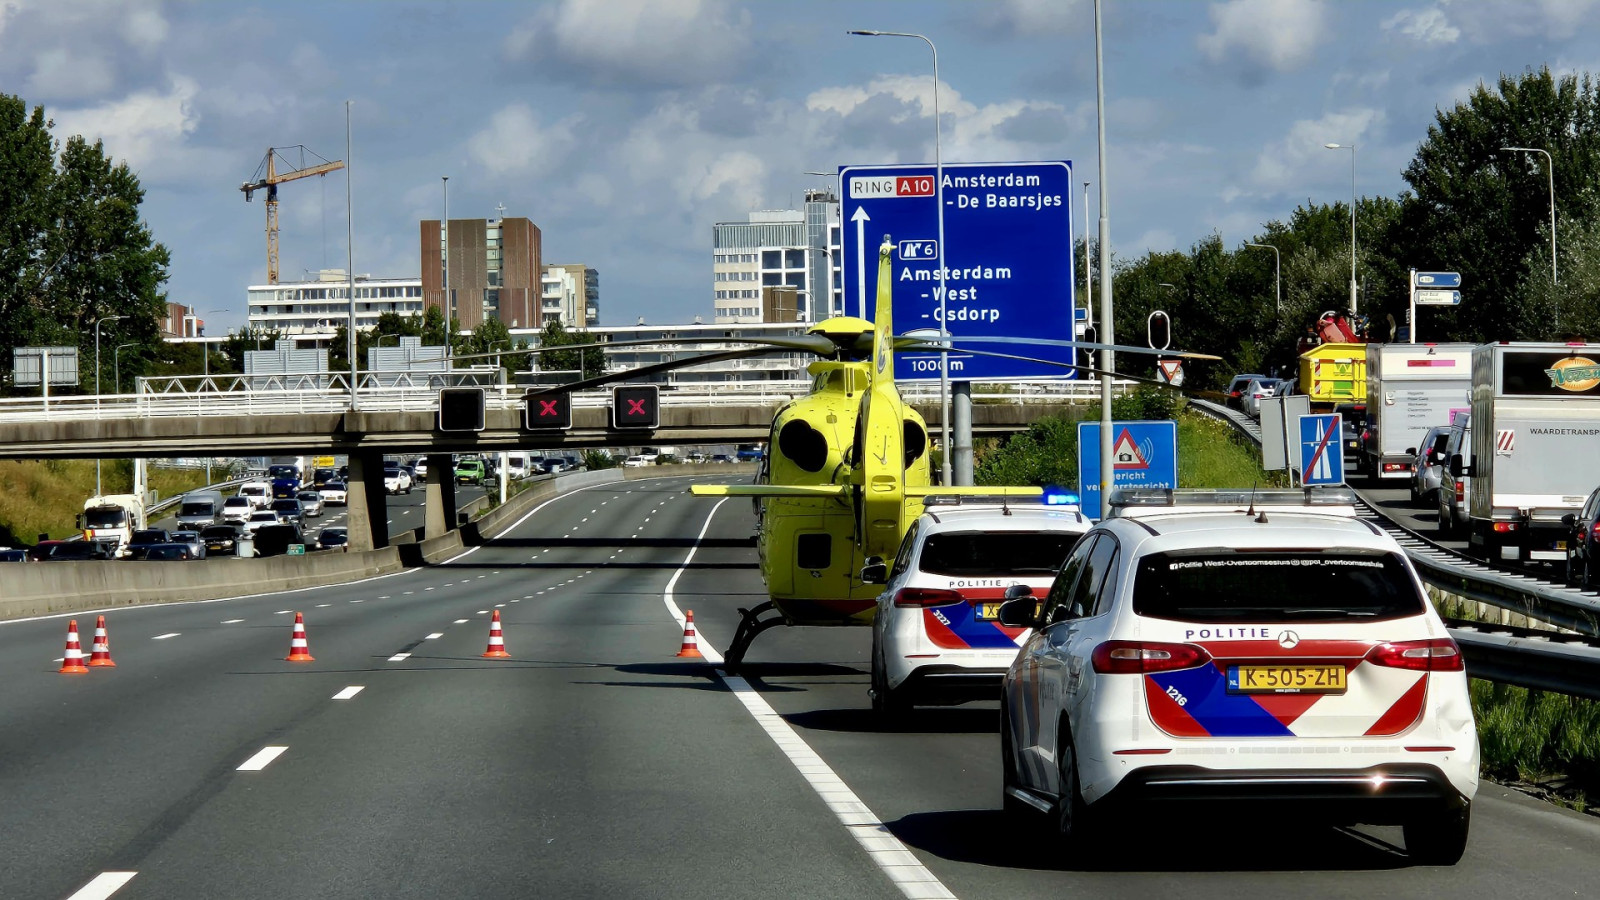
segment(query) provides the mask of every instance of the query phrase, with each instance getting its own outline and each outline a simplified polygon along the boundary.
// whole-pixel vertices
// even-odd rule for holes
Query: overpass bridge
[[[486,386],[485,428],[481,433],[437,431],[439,375],[417,377],[402,373],[366,373],[353,399],[344,375],[324,374],[294,376],[223,376],[140,379],[136,394],[0,400],[0,459],[159,457],[207,455],[347,454],[350,460],[350,534],[354,548],[385,547],[387,534],[371,525],[384,521],[383,455],[427,454],[430,473],[453,471],[449,454],[534,449],[576,449],[648,444],[685,445],[765,440],[777,408],[810,389],[806,381],[661,386],[658,428],[611,428],[610,390],[573,394],[571,430],[525,430],[522,418],[524,386],[499,384]],[[1048,381],[973,392],[972,418],[974,435],[999,435],[1023,430],[1039,418],[1097,398],[1097,384]],[[454,496],[435,478],[427,482],[426,535],[433,538],[455,526]],[[937,385],[905,384],[901,392],[935,430],[941,425]]]

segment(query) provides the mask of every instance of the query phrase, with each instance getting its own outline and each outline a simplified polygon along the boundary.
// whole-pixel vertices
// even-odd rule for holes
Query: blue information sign
[[[1459,273],[1453,272],[1416,272],[1414,276],[1414,287],[1429,289],[1452,289],[1461,287],[1461,277]]]
[[[957,347],[961,335],[1071,340],[1074,336],[1074,267],[1070,161],[950,164],[943,166],[944,230],[948,328]],[[894,321],[897,332],[936,335],[939,329],[938,192],[934,165],[841,167],[844,314],[874,317],[878,248],[887,234],[893,243]],[[992,380],[1073,376],[1073,370],[963,353],[959,349],[948,355],[952,380]],[[939,353],[902,353],[896,375],[904,380],[940,377]],[[1019,345],[983,344],[973,349],[1072,363],[1071,349]]]
[[[1113,421],[1113,483],[1114,487],[1178,488],[1176,422],[1169,420],[1156,421]],[[1080,510],[1091,519],[1101,518],[1102,500],[1100,494],[1100,423],[1080,422],[1078,428]]]
[[[1340,433],[1342,416],[1336,414],[1324,415],[1304,415],[1298,417],[1302,479],[1303,485],[1335,485],[1344,483],[1343,460],[1343,444]]]

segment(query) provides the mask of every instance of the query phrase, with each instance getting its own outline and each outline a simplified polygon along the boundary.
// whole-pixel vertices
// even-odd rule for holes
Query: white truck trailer
[[[1479,346],[1473,351],[1472,454],[1468,500],[1469,550],[1482,557],[1559,562],[1565,559],[1567,532],[1561,517],[1579,511],[1588,494],[1600,483],[1600,343],[1498,343]],[[1453,475],[1465,469],[1459,454],[1449,460]]]
[[[1366,430],[1361,439],[1361,469],[1371,478],[1401,480],[1410,479],[1414,452],[1430,427],[1451,424],[1451,411],[1469,409],[1472,384],[1472,345],[1465,343],[1439,344],[1369,344],[1367,349]]]

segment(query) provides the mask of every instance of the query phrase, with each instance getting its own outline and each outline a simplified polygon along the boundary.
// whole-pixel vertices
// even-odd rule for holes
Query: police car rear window
[[[1251,621],[1298,622],[1375,621],[1420,614],[1424,602],[1399,558],[1391,553],[1346,551],[1276,551],[1254,552],[1217,549],[1150,554],[1139,561],[1133,588],[1133,612],[1148,617],[1193,622]]]
[[[920,570],[928,573],[953,576],[1007,575],[1054,575],[1078,539],[1079,534],[1055,532],[1014,532],[943,532],[929,536],[924,544],[918,564]]]

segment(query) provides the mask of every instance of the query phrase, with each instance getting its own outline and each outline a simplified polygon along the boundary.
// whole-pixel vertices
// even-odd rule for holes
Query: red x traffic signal
[[[640,428],[655,429],[659,424],[658,386],[654,385],[620,385],[614,388],[612,408],[612,424],[614,428]]]
[[[545,393],[528,392],[524,397],[524,429],[529,430],[566,430],[572,427],[571,406],[571,395],[565,392]]]

